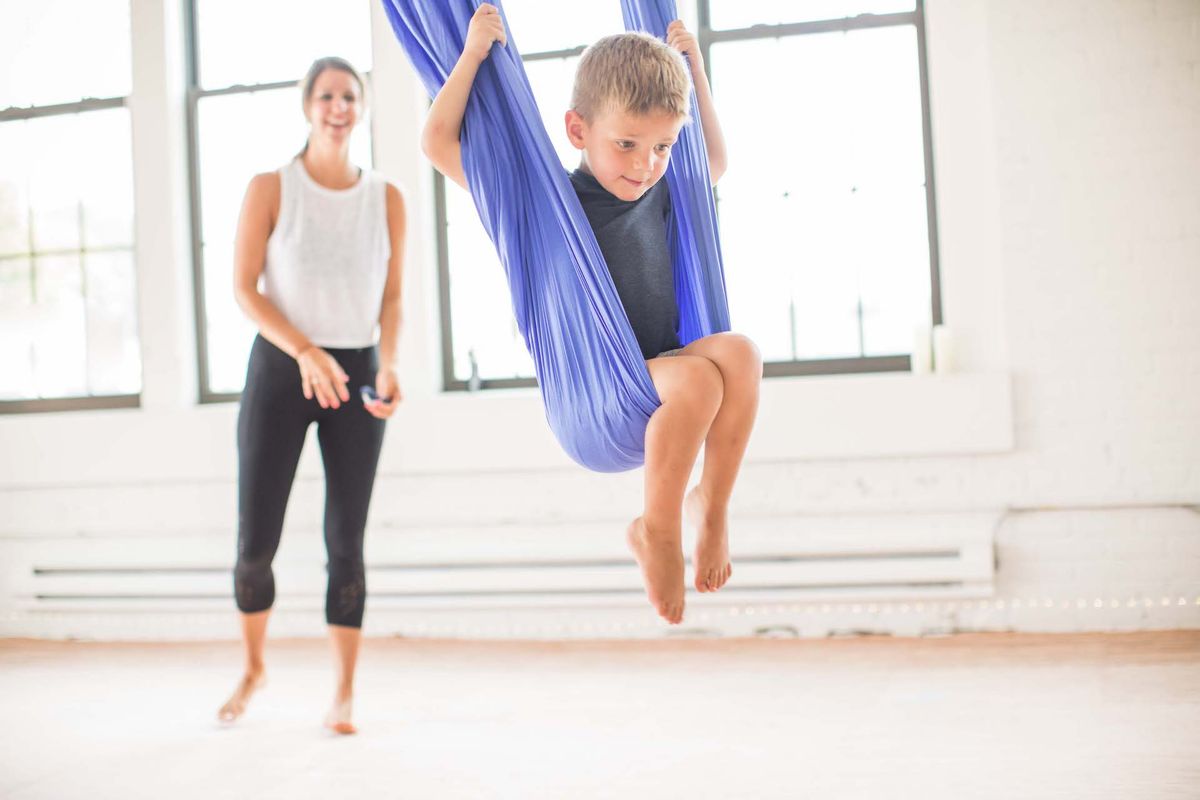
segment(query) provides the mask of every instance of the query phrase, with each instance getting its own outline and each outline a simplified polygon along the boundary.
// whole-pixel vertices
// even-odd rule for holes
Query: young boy
[[[580,166],[570,177],[595,234],[662,403],[649,420],[646,432],[644,513],[628,526],[627,541],[640,566],[650,603],[672,625],[682,621],[685,594],[681,528],[684,509],[697,532],[694,586],[702,592],[719,590],[730,577],[727,526],[728,503],[755,418],[763,363],[756,346],[744,336],[727,332],[708,336],[681,347],[676,334],[678,319],[666,222],[671,207],[668,186],[662,181],[674,142],[688,118],[689,70],[695,87],[713,184],[725,169],[725,149],[696,40],[678,20],[669,25],[667,45],[646,34],[630,33],[605,37],[584,51],[577,71],[571,109],[566,112],[566,136],[582,152]],[[422,135],[423,150],[440,172],[466,189],[459,138],[466,104],[477,71],[495,43],[507,44],[503,24],[496,7],[483,3],[471,19],[463,53],[433,103]],[[685,498],[686,485],[702,444],[706,450],[701,481]]]

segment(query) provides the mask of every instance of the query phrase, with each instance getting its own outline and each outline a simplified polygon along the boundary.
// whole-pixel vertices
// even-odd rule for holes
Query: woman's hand
[[[681,20],[675,20],[668,25],[667,32],[667,44],[687,57],[690,68],[694,71],[703,69],[702,57],[697,40],[693,34],[688,31]]]
[[[340,365],[328,352],[311,344],[295,357],[301,374],[303,392],[306,399],[316,398],[322,408],[339,408],[341,403],[349,401],[349,393],[346,385],[349,378]]]
[[[394,412],[402,397],[395,371],[390,367],[382,367],[377,374],[375,384],[376,393],[379,399],[364,403],[364,408],[374,416],[380,419],[388,419]]]
[[[482,3],[478,8],[470,21],[464,47],[463,54],[471,56],[481,62],[487,58],[494,42],[499,42],[502,46],[506,46],[507,39],[503,22],[497,7],[487,3]]]

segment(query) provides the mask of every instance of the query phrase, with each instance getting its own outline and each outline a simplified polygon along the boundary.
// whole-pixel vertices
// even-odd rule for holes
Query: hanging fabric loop
[[[508,46],[495,45],[477,73],[467,105],[460,136],[464,173],[483,226],[494,243],[507,277],[515,319],[533,360],[549,424],[566,453],[586,468],[607,472],[631,469],[643,463],[645,428],[659,401],[637,342],[587,218],[543,124],[516,45],[520,32],[508,31]],[[675,212],[670,237],[682,344],[730,328],[706,154],[699,122],[694,118],[681,131],[666,175]],[[431,96],[438,92],[461,55],[469,22],[478,4],[469,0],[382,0],[395,34]],[[627,28],[646,31],[662,39],[674,13],[673,0],[621,0]]]

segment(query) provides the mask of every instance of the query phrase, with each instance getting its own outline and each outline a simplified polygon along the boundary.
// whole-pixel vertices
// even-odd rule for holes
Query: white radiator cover
[[[734,579],[719,593],[689,592],[686,624],[673,629],[659,623],[645,600],[638,571],[624,544],[623,523],[506,525],[409,531],[374,529],[367,536],[368,634],[536,638],[615,636],[642,637],[684,632],[723,635],[762,634],[764,616],[772,612],[786,616],[817,606],[988,597],[993,591],[995,513],[735,519],[732,528]],[[234,535],[198,532],[151,536],[60,537],[5,542],[7,590],[4,634],[113,639],[227,638],[237,634],[231,593]],[[319,635],[323,632],[324,554],[319,529],[292,525],[286,532],[275,563],[277,598],[271,632],[283,635]]]

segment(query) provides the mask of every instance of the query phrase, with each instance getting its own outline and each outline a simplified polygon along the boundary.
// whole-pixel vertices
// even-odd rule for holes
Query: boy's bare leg
[[[357,659],[361,641],[361,629],[345,626],[330,625],[329,629],[337,676],[337,684],[334,700],[325,720],[325,726],[339,734],[354,734],[357,730],[351,721],[352,709],[353,683]]]
[[[630,524],[627,533],[628,542],[642,570],[647,593],[651,603],[662,617],[674,625],[682,620],[684,604],[684,571],[681,510],[686,485],[697,455],[721,402],[722,383],[719,370],[706,358],[681,355],[648,360],[647,365],[662,403],[652,416],[647,427],[645,449],[645,513]]]
[[[245,672],[237,687],[218,713],[219,720],[228,723],[233,722],[243,714],[250,698],[256,690],[265,685],[265,670],[263,657],[269,611],[241,614],[241,625],[246,659]]]
[[[762,372],[762,361],[757,347],[747,338],[739,334],[719,333],[693,342],[683,349],[683,353],[709,359],[720,371],[723,383],[723,400],[705,439],[704,465],[700,483],[688,495],[685,506],[690,522],[697,527],[697,543],[693,561],[696,587],[700,592],[715,591],[727,582],[732,573],[729,556],[727,511],[732,491],[756,417]]]

